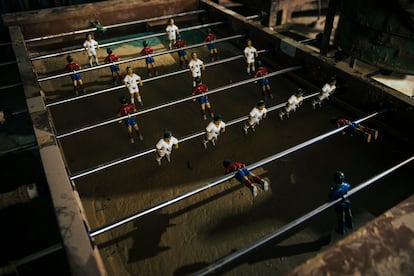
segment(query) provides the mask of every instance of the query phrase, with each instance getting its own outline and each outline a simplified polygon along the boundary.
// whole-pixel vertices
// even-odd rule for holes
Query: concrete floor
[[[232,180],[186,200],[95,238],[109,275],[185,275],[271,232],[325,202],[332,182],[332,173],[338,169],[343,170],[352,185],[356,185],[407,157],[406,144],[380,130],[379,140],[367,144],[360,136],[337,135],[257,169],[256,172],[270,181],[271,189],[266,193],[260,190],[257,198],[252,198],[249,190]],[[171,163],[158,167],[152,154],[80,179],[75,181],[92,228],[96,228],[139,211],[194,188],[222,175],[224,170],[221,164],[224,159],[231,159],[250,164],[335,128],[329,120],[335,117],[357,118],[330,102],[315,112],[308,101],[289,120],[280,121],[275,111],[257,127],[256,132],[244,136],[240,124],[230,127],[220,137],[216,147],[204,150],[198,138],[184,143],[173,154]],[[170,129],[177,138],[203,130],[207,124],[200,115],[198,103],[188,102],[142,115],[138,119],[144,138],[143,142],[129,143],[124,125],[116,123],[61,139],[63,153],[72,174],[121,157],[153,148],[165,129]],[[314,255],[319,250],[341,238],[335,232],[335,219],[333,213],[325,213],[295,233],[250,254],[222,272],[226,275],[282,275]],[[359,227],[413,193],[414,187],[406,184],[413,166],[403,169],[356,196],[353,200],[355,224]],[[51,108],[51,112],[58,133],[114,117],[119,106],[118,100],[121,95],[129,95],[126,89]],[[214,111],[228,121],[248,114],[260,97],[258,84],[253,83],[210,96]],[[147,83],[141,89],[145,108],[191,95],[191,78],[190,73]],[[243,59],[232,63],[207,68],[203,75],[204,82],[212,89],[246,78]],[[270,79],[275,98],[266,103],[271,106],[284,102],[297,89],[297,85],[284,75]],[[72,96],[71,82],[68,77],[42,84],[48,99]],[[88,92],[110,87],[111,81],[108,69],[83,74]],[[161,74],[177,70],[176,55],[156,58]],[[47,72],[56,71],[65,65],[63,58],[33,64]],[[241,49],[236,49],[228,43],[220,46],[221,58],[241,53]],[[142,62],[132,64],[138,74],[145,76]],[[196,50],[207,63],[207,54],[205,48]],[[311,91],[311,87],[303,87],[307,92]],[[370,120],[366,125],[375,126]]]

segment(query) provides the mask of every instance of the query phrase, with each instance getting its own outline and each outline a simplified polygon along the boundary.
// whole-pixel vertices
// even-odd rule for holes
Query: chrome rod
[[[87,68],[78,70],[76,73],[80,73],[104,68],[109,67],[116,64],[120,64],[127,63],[140,60],[145,58],[148,56],[140,56],[132,58],[123,60],[121,60],[116,62],[105,64],[99,65],[92,67]],[[65,73],[62,73],[41,78],[37,79],[38,82],[41,82],[54,79],[60,78],[65,76],[69,76],[75,73],[75,72],[69,72]],[[182,50],[190,49],[200,47],[208,44],[210,42],[205,42],[201,43],[187,46],[180,48],[179,50]],[[172,50],[168,50],[160,52],[157,52],[151,55],[152,57],[173,53],[179,51],[177,50],[179,49],[173,49]],[[243,35],[235,35],[235,36],[217,39],[216,41],[217,43],[233,39],[240,37],[243,37]]]
[[[205,10],[194,10],[196,11],[192,11],[186,12],[170,15],[161,16],[152,18],[122,23],[104,26],[104,28],[109,29],[113,28],[120,27],[137,24],[149,22],[158,20],[167,19],[173,17],[180,17],[195,14],[204,13],[207,11]],[[57,34],[40,37],[28,39],[24,41],[27,42],[25,43],[38,41],[55,38],[72,35],[86,33],[98,30],[95,26],[94,28],[91,28],[74,31]]]
[[[125,88],[125,85],[120,85],[118,86],[93,92],[79,96],[73,97],[68,98],[49,103],[46,104],[46,107],[49,107],[58,105],[78,100],[97,95]],[[143,79],[142,82],[144,83],[169,77],[185,73],[187,73],[190,71],[187,69],[183,69],[181,70],[180,70],[161,75],[155,76],[147,79]],[[205,64],[205,67],[208,67],[217,65],[233,61],[242,58],[244,58],[244,55],[238,55],[236,56],[235,56],[219,60]],[[262,53],[270,51],[271,50],[259,50],[258,53]]]
[[[201,97],[198,95],[194,95],[167,103],[152,107],[127,115],[116,118],[110,119],[94,124],[84,127],[70,131],[55,135],[57,139],[60,139],[72,135],[76,134],[99,127],[116,122],[119,120],[128,118],[130,116],[134,116],[143,114],[164,108],[178,104],[183,102],[192,100]],[[256,81],[258,80],[253,78],[233,83],[222,87],[205,92],[204,95],[208,95],[226,90],[243,85]],[[300,66],[294,66],[288,68],[273,72],[269,73],[266,77],[270,77],[282,74],[301,69],[304,67]]]
[[[38,259],[55,252],[59,250],[63,249],[63,247],[61,243],[58,243],[51,246],[33,254],[27,256],[21,259],[14,262],[13,264],[17,267],[28,263]]]
[[[143,36],[111,42],[99,45],[99,47],[105,47],[115,45],[132,42],[142,40],[146,40],[144,39],[159,37],[165,35],[165,33],[157,33],[153,34]],[[69,50],[43,55],[30,57],[32,61],[37,60],[60,56],[73,53],[80,52],[84,51],[86,49],[82,48],[79,48],[75,49]],[[220,25],[224,24],[223,20],[220,22],[208,23],[185,28],[180,29],[181,32],[200,29],[208,27]]]
[[[257,19],[261,17],[260,15],[252,15],[250,16],[246,16],[246,19],[251,20]]]
[[[10,148],[6,150],[0,151],[0,157],[6,155],[13,153],[20,152],[26,150],[32,149],[33,148],[38,147],[38,146],[37,142],[32,142],[17,146],[16,147]]]
[[[15,60],[11,61],[9,61],[0,63],[0,66],[5,66],[13,64],[16,64],[18,62]]]
[[[3,85],[5,86],[0,86],[0,90],[3,90],[15,87],[21,86],[23,84],[21,83],[12,83],[14,84]]]
[[[198,271],[193,274],[198,276],[207,275],[216,271],[227,264],[239,258],[257,248],[285,234],[303,224],[312,218],[316,216],[330,208],[341,201],[342,201],[342,197],[334,201],[326,203],[320,206],[301,217],[285,225],[279,229],[254,242],[243,248],[225,257]],[[348,193],[345,197],[349,197],[354,194],[376,182],[377,180],[381,179],[403,166],[409,163],[414,160],[414,155],[398,164],[383,172],[371,178],[352,189]]]
[[[188,192],[182,194],[176,197],[169,199],[137,213],[104,226],[90,232],[89,236],[94,237],[101,234],[116,228],[150,213],[157,211],[163,208],[185,199],[203,191],[226,181],[234,177],[235,173],[225,175],[218,178],[209,182],[208,183]],[[290,148],[277,154],[268,157],[251,165],[247,166],[248,169],[252,170],[289,154],[297,151],[305,147],[313,144],[326,138],[342,131],[349,126],[343,126],[336,129],[321,135]],[[354,122],[359,123],[374,117],[383,112],[376,112],[369,115]]]
[[[153,149],[149,149],[140,153],[134,154],[130,156],[117,159],[113,161],[108,162],[99,165],[91,169],[84,170],[78,173],[73,174],[70,178],[70,180],[74,180],[79,178],[108,168],[143,156],[151,153],[156,151]],[[204,135],[205,131],[194,133],[179,139],[179,143]],[[244,116],[225,123],[227,127],[239,123],[248,119],[248,116]],[[267,108],[267,112],[271,112],[285,106],[287,102],[286,102]],[[305,96],[304,99],[307,99],[319,95],[320,92]]]
[[[116,64],[120,64],[127,63],[140,60],[145,58],[148,56],[141,56],[140,54],[140,56],[119,61],[100,65],[83,69],[78,70],[76,73],[80,73],[104,68],[109,67]],[[40,82],[72,75],[74,72],[68,72],[41,78],[40,78],[36,81]],[[180,50],[185,50],[200,47],[208,44],[210,42],[204,42],[202,43],[196,44],[183,47],[179,49]],[[157,52],[151,55],[153,57],[172,53],[176,52],[179,50],[177,49],[171,49],[173,50],[168,50],[160,52]],[[217,43],[233,39],[240,37],[243,37],[243,35],[235,35],[235,36],[217,39],[216,41]]]
[[[126,162],[149,154],[155,152],[155,149],[147,149],[142,152],[125,157],[124,157],[111,161],[98,165],[93,168],[87,169],[80,172],[74,174],[70,176],[70,180],[74,180],[100,171]],[[201,131],[196,133],[185,136],[179,139],[179,143],[181,143],[201,136],[205,134],[205,131]],[[248,119],[248,116],[244,116],[225,123],[227,127],[239,123]],[[286,101],[285,103],[279,104],[271,107],[267,109],[269,113],[270,112],[286,106]],[[318,95],[320,93],[316,93],[311,95],[306,96],[305,99],[309,98],[309,97]]]

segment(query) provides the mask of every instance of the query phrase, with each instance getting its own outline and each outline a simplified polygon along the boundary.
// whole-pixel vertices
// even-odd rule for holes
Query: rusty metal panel
[[[383,69],[408,74],[414,74],[414,4],[411,0],[411,4],[405,1],[378,1],[374,0],[360,1],[352,0],[354,1],[341,1],[340,8],[340,20],[336,34],[336,43],[344,50],[352,56],[365,62]]]

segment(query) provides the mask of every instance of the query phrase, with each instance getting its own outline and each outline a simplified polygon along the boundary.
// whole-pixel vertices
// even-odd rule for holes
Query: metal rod
[[[90,67],[76,71],[76,73],[80,73],[90,71],[96,70],[112,66],[112,65],[119,64],[127,63],[137,61],[143,59],[144,59],[148,56],[139,56],[137,57],[131,58],[110,63],[98,65],[93,67]],[[208,44],[210,42],[203,42],[197,44],[186,46],[179,49],[175,49],[163,51],[161,52],[157,52],[151,55],[151,56],[155,57],[156,56],[168,54],[176,52],[179,50],[183,50],[195,48],[203,46]],[[38,82],[41,82],[49,80],[55,79],[74,74],[74,72],[69,72],[65,73],[62,73],[41,78],[37,79]],[[244,35],[236,35],[231,37],[221,38],[216,40],[217,43],[237,38],[242,37],[244,37]]]
[[[224,182],[234,177],[234,174],[228,174],[214,180],[210,182],[206,185],[190,191],[186,193],[180,195],[176,197],[163,202],[159,204],[144,210],[136,214],[123,219],[117,221],[110,224],[97,229],[89,233],[90,237],[94,237],[101,234],[114,229],[136,219],[148,214],[156,211],[163,208],[180,201],[205,190],[209,188]]]
[[[27,150],[38,146],[37,142],[32,142],[25,144],[14,147],[10,149],[5,150],[0,152],[0,156],[2,156],[13,153],[18,152],[23,150]]]
[[[57,243],[47,248],[35,253],[25,257],[21,259],[14,262],[14,266],[18,267],[19,266],[23,265],[38,259],[55,252],[61,249],[63,249],[63,247],[61,243]]]
[[[117,165],[121,164],[126,162],[146,155],[155,152],[155,148],[152,148],[139,153],[124,157],[98,165],[93,168],[84,170],[80,172],[74,174],[70,176],[70,180],[75,180],[82,177],[89,175],[111,167]],[[205,134],[205,131],[201,131],[196,133],[185,136],[179,139],[179,143],[181,143],[201,136]],[[228,127],[248,119],[248,116],[244,116],[225,123],[227,127]],[[286,106],[286,102],[267,108],[268,113],[283,107]],[[315,96],[319,94],[319,92],[303,97],[306,99]]]
[[[15,60],[11,61],[9,61],[0,63],[0,66],[4,66],[14,64],[16,64],[18,62]]]
[[[179,140],[180,143],[196,138],[205,134],[206,133],[205,131],[201,131],[184,137]],[[246,116],[240,117],[236,119],[226,122],[226,127],[228,127],[247,120],[249,117],[247,114]],[[283,102],[285,103],[278,104],[267,108],[267,113],[274,111],[286,106],[287,102]],[[320,92],[318,92],[306,96],[305,95],[304,100],[314,97],[320,94]]]
[[[260,15],[252,15],[250,16],[246,16],[246,19],[251,20],[257,19],[260,18]]]
[[[285,225],[279,229],[254,242],[243,248],[225,257],[220,259],[212,264],[198,271],[193,274],[199,276],[206,275],[214,272],[218,269],[240,257],[286,233],[301,225],[316,216],[330,208],[342,200],[342,198],[337,199],[337,200],[323,204],[310,212],[299,218]],[[383,172],[371,178],[352,189],[348,193],[345,197],[349,197],[370,185],[376,181],[384,177],[398,169],[403,166],[414,160],[414,156],[409,158]]]
[[[5,86],[0,86],[0,90],[3,90],[15,87],[20,86],[23,84],[21,83],[12,83],[14,84],[3,85]]]
[[[115,222],[108,224],[90,232],[90,237],[94,237],[103,233],[109,231],[138,218],[161,209],[182,200],[192,196],[205,190],[212,187],[224,182],[234,177],[235,173],[231,173],[220,177],[207,183],[207,184],[185,193],[175,197],[162,202],[158,204],[123,219],[118,220]],[[268,157],[251,165],[247,166],[248,169],[252,170],[289,154],[297,151],[305,147],[315,143],[344,130],[347,126],[343,126],[336,129],[321,135],[290,148],[277,154]],[[383,112],[376,112],[369,115],[354,122],[359,123],[374,117]]]
[[[84,176],[86,176],[100,171],[111,167],[116,165],[124,163],[133,159],[138,158],[156,151],[155,150],[154,148],[148,150],[135,154],[125,157],[120,158],[113,161],[108,162],[94,168],[85,170],[80,172],[76,173],[69,177],[71,181],[72,180],[75,180]]]
[[[253,170],[270,162],[285,156],[291,153],[313,144],[326,138],[340,132],[348,127],[348,125],[344,125],[344,126],[338,128],[324,134],[323,134],[299,144],[279,153],[264,159],[249,166],[248,167],[248,168]],[[354,123],[358,123],[357,124],[372,118],[386,111],[382,110],[371,114],[358,120],[354,121]]]
[[[98,95],[114,91],[119,90],[126,87],[124,86],[126,85],[118,85],[120,86],[116,86],[109,88],[97,91],[82,95],[74,97],[70,97],[65,99],[49,103],[46,104],[46,107],[50,107],[55,106],[66,103],[74,101],[79,100],[97,95]],[[144,80],[143,81],[143,82],[148,81],[148,79]]]
[[[206,12],[206,10],[194,10],[196,11],[192,11],[175,14],[171,15],[167,15],[145,19],[116,24],[104,26],[107,29],[137,24],[149,22],[158,20],[167,19],[173,17],[181,17],[189,15],[197,14]],[[72,35],[86,33],[98,30],[97,29],[96,27],[92,28],[91,28],[80,30],[51,35],[41,37],[33,38],[25,40],[26,43],[31,42],[39,41],[48,39],[55,38]]]
[[[309,38],[307,39],[306,39],[298,41],[299,43],[304,44],[309,44],[314,42],[318,40],[315,38]]]
[[[414,156],[413,156],[385,171],[373,177],[365,182],[350,190],[347,195],[343,196],[346,198],[349,197],[363,189],[367,187],[374,182],[382,178],[391,173],[397,169],[405,165],[414,160]]]
[[[75,180],[84,176],[95,173],[113,166],[121,164],[126,162],[149,154],[155,152],[155,149],[149,149],[142,152],[125,157],[120,158],[112,161],[101,164],[91,169],[84,170],[80,172],[74,174],[70,176],[70,180]],[[196,138],[205,134],[205,130],[194,134],[189,135],[179,139],[180,143]],[[226,123],[227,127],[239,123],[248,119],[248,116],[244,116],[237,119],[235,119]],[[286,106],[286,102],[267,108],[268,113],[283,107]],[[314,93],[310,95],[305,96],[304,99],[307,99],[319,95],[319,91],[318,93]]]
[[[79,96],[73,97],[68,98],[49,103],[46,104],[46,107],[49,107],[58,105],[78,100],[97,95],[121,89],[125,89],[125,85],[120,85],[113,87],[93,92]],[[144,83],[164,78],[174,76],[180,74],[187,73],[190,71],[187,69],[184,69],[180,70],[161,75],[155,76],[141,81]],[[205,64],[205,67],[208,67],[217,65],[225,63],[236,60],[242,58],[244,58],[244,55],[239,55],[235,56],[219,60]],[[270,51],[271,50],[259,50],[258,53],[262,53]]]
[[[103,48],[104,47],[115,45],[132,42],[135,41],[144,40],[150,38],[159,37],[165,35],[164,31],[163,33],[158,33],[127,39],[107,43],[99,45],[99,46]],[[84,48],[76,48],[78,49],[66,50],[68,51],[57,52],[52,54],[48,54],[44,55],[31,57],[31,61],[49,58],[78,52],[81,52],[85,50]],[[214,26],[221,25],[225,23],[226,22],[221,21],[220,22],[208,23],[194,26],[180,29],[180,32],[188,31]],[[99,66],[96,67],[100,68]]]
[[[127,115],[107,120],[94,124],[85,127],[70,131],[55,135],[57,139],[60,139],[72,135],[76,134],[99,127],[116,122],[122,119],[128,118],[130,116],[134,116],[143,114],[164,108],[184,102],[199,98],[199,95],[194,95],[167,103],[152,107]],[[220,92],[228,89],[247,84],[258,80],[253,78],[233,83],[222,87],[205,92],[204,95],[208,95]],[[270,77],[301,69],[304,67],[302,66],[295,66],[273,72],[269,73],[266,77]]]

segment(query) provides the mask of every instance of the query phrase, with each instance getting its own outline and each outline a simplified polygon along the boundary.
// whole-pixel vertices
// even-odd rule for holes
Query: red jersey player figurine
[[[69,72],[73,72],[72,76],[71,74],[71,79],[73,83],[73,86],[75,94],[78,95],[80,91],[80,93],[84,93],[85,91],[83,83],[82,78],[79,72],[76,72],[81,69],[81,66],[77,63],[73,61],[73,57],[69,55],[69,56],[66,57],[66,59],[68,63],[65,68],[66,71]]]
[[[345,129],[344,128],[343,134],[347,133],[351,135],[356,134],[360,134],[364,135],[365,138],[368,143],[371,141],[373,135],[375,141],[378,137],[378,130],[372,129],[364,126],[360,124],[358,124],[347,119],[341,118],[336,121],[337,128],[342,126],[347,125],[349,126]]]
[[[143,41],[143,46],[144,48],[140,51],[141,56],[146,56],[145,60],[149,77],[152,77],[152,75],[157,76],[158,74],[158,73],[156,69],[154,57],[150,56],[152,55],[154,51],[152,47],[148,46],[148,43],[145,41]],[[152,70],[152,74],[151,72]]]
[[[209,27],[207,30],[207,36],[206,36],[204,41],[210,43],[206,45],[208,49],[210,54],[210,61],[218,60],[218,53],[216,43],[215,44],[216,37],[212,32],[212,31]]]
[[[223,162],[223,166],[227,169],[225,169],[225,174],[231,173],[232,172],[236,172],[235,177],[235,178],[250,189],[254,197],[256,197],[258,192],[258,191],[257,187],[252,183],[255,183],[260,184],[262,188],[264,191],[268,191],[269,187],[269,186],[268,182],[258,176],[254,174],[248,169],[246,168],[245,164],[244,164],[240,162],[234,162],[230,160],[226,160]]]
[[[262,67],[262,63],[259,59],[257,62],[258,68],[256,72],[254,77],[257,78],[259,78],[259,84],[261,88],[262,92],[262,96],[265,100],[268,98],[273,99],[273,97],[269,81],[266,77],[267,74],[268,76],[268,71],[263,65]]]
[[[198,99],[201,108],[201,112],[204,119],[205,120],[207,119],[206,112],[206,107],[212,119],[214,117],[214,113],[212,112],[212,108],[207,95],[203,94],[208,91],[208,86],[202,82],[200,77],[196,77],[195,79],[196,83],[196,88],[195,86],[192,92],[192,95],[201,95]],[[196,100],[195,98],[194,101]]]
[[[120,69],[118,64],[112,64],[110,67],[111,72],[114,86],[115,85],[119,84],[117,83],[115,75],[116,73],[119,83],[122,83],[122,79],[120,73],[119,74]],[[105,59],[104,62],[108,64],[111,63],[118,62],[120,59],[118,55],[114,54],[113,53],[111,48],[109,48],[105,51],[107,51],[108,55]]]
[[[134,143],[134,140],[132,131],[132,127],[134,127],[136,133],[141,141],[143,140],[143,137],[141,133],[136,120],[136,116],[132,116],[129,114],[133,114],[137,111],[135,105],[131,104],[127,102],[127,98],[124,96],[120,98],[120,103],[122,104],[117,114],[119,117],[127,115],[129,117],[124,119],[125,124],[127,127],[128,131],[128,135],[131,143]],[[122,120],[118,122],[122,123]]]
[[[186,68],[188,63],[186,51],[185,49],[180,49],[186,46],[186,42],[182,39],[180,35],[179,36],[178,34],[176,43],[174,44],[174,48],[179,50],[178,51],[178,55],[180,64],[180,68],[184,69]]]

